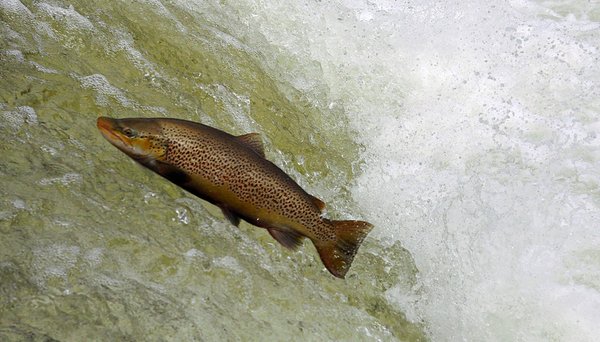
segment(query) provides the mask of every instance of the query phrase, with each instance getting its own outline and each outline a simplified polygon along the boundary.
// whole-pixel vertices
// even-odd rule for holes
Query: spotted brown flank
[[[252,133],[240,136],[235,136],[205,125],[184,120],[159,118],[151,119],[140,118],[118,119],[100,117],[96,124],[105,138],[122,151],[145,166],[197,196],[219,206],[227,218],[236,226],[242,219],[253,225],[264,228],[281,244],[289,248],[297,248],[305,237],[313,242],[326,268],[337,277],[344,278],[362,241],[372,228],[371,224],[361,221],[332,221],[322,217],[323,202],[307,193],[283,171],[265,158],[262,142],[258,134]]]

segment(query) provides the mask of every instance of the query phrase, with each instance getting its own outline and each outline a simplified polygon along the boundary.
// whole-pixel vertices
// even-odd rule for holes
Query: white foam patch
[[[19,20],[26,22],[31,25],[35,32],[55,39],[56,37],[54,31],[48,23],[35,21],[36,15],[32,13],[30,9],[18,0],[4,0],[0,2],[0,8],[7,13],[8,16],[14,18],[19,18]],[[25,38],[9,29],[4,32],[7,36],[7,37],[21,42],[20,46],[26,45]]]
[[[21,16],[25,16],[29,18],[33,18],[33,15],[29,9],[22,3],[18,0],[2,0],[4,1],[0,2],[0,6],[4,11]]]
[[[51,244],[53,245],[43,246],[33,248],[33,258],[32,263],[34,270],[32,273],[34,278],[34,282],[41,288],[45,288],[47,281],[51,278],[61,278],[66,281],[67,279],[68,273],[77,263],[78,258],[80,254],[80,248],[77,246],[69,246],[61,244]]]
[[[185,252],[185,257],[188,258],[204,257],[206,255],[201,251],[197,249],[193,248]]]
[[[182,207],[179,207],[175,209],[175,210],[177,218],[176,219],[174,218],[173,220],[178,220],[176,221],[180,223],[186,225],[190,223],[190,216],[187,209]]]
[[[97,104],[101,106],[106,106],[110,105],[109,99],[113,99],[124,107],[133,108],[151,111],[165,115],[167,114],[165,108],[157,106],[151,106],[141,105],[135,101],[128,98],[122,90],[112,85],[104,75],[99,74],[95,74],[87,76],[79,76],[72,73],[71,76],[79,81],[83,88],[91,89],[95,91],[96,95],[95,99]],[[86,148],[81,143],[76,142],[82,150]],[[153,78],[160,76],[159,74],[154,74]]]
[[[111,97],[125,107],[133,107],[134,103],[126,97],[122,91],[116,87],[112,86],[105,76],[100,74],[93,74],[95,75],[83,76],[73,76],[80,81],[82,87],[95,90],[96,92],[96,101],[98,105],[105,106],[109,104],[108,98]]]
[[[49,74],[58,74],[58,71],[54,69],[45,67],[42,65],[36,62],[32,61],[30,61],[30,64],[34,66],[38,71]]]
[[[57,40],[58,38],[57,34],[50,24],[51,23],[37,21],[36,20],[35,25],[36,32],[42,35],[44,35],[52,39]]]
[[[37,3],[36,6],[41,12],[45,13],[50,16],[56,20],[62,21],[65,23],[66,27],[72,30],[85,30],[94,31],[94,25],[85,17],[75,10],[72,4],[67,8],[56,6],[46,3]]]
[[[166,116],[170,113],[163,107],[157,106],[149,106],[141,105],[143,106],[139,106],[139,108],[146,111],[150,111],[155,112]]]
[[[92,267],[96,267],[100,265],[102,261],[102,257],[104,252],[104,248],[93,248],[85,252],[84,258],[87,263]]]
[[[12,201],[13,206],[17,209],[22,210],[27,208],[25,201],[19,198],[17,198]]]
[[[19,50],[4,50],[6,51],[2,51],[2,54],[9,57],[14,59],[19,62],[24,62],[24,58],[23,53]]]
[[[187,12],[206,13],[210,13],[210,15],[206,17],[210,20],[219,23],[243,23],[243,25],[237,25],[236,30],[238,30],[242,27],[247,27],[248,22],[240,15],[234,22],[227,18],[227,14],[218,9],[222,8],[220,4],[207,1],[194,1],[176,0],[176,5]],[[210,26],[204,27],[208,30],[218,39],[216,41],[224,42],[226,44],[243,51],[253,51],[253,49],[241,40],[237,38],[240,35],[232,35],[217,28],[219,25],[215,26]],[[248,5],[240,2],[235,4],[240,7],[241,13],[245,13],[245,9],[243,6]],[[256,3],[250,5],[256,8]],[[198,39],[204,40],[204,38],[198,37]],[[250,32],[250,30],[245,31]]]
[[[152,7],[154,11],[162,17],[174,22],[178,30],[183,33],[187,33],[187,29],[169,10],[158,0],[142,0],[140,1]]]
[[[148,78],[154,84],[156,84],[156,79],[159,78],[167,80],[171,84],[177,84],[176,79],[168,78],[166,76],[159,72],[155,64],[146,59],[142,53],[134,47],[135,44],[132,35],[128,32],[121,30],[114,29],[113,34],[118,43],[107,47],[108,52],[111,53],[118,51],[123,51],[136,68],[145,74],[143,75]]]
[[[46,153],[50,154],[52,156],[56,156],[58,153],[57,149],[53,147],[45,145],[43,145],[39,148]]]
[[[9,27],[4,25],[0,27],[0,28],[0,30],[1,34],[5,37],[5,41],[9,47],[14,49],[18,47],[26,46],[27,44],[26,39],[20,34]]]
[[[36,111],[32,107],[26,106],[20,106],[15,109],[16,110],[4,111],[4,109],[1,113],[5,120],[2,124],[1,122],[0,125],[7,125],[14,129],[18,129],[22,127],[26,124],[30,125],[34,125],[38,123]]]
[[[76,173],[66,173],[66,174],[60,177],[44,178],[39,181],[39,184],[44,186],[56,184],[69,185],[74,183],[78,184],[82,182],[82,177],[80,174]]]
[[[199,84],[198,87],[213,98],[217,102],[222,104],[224,108],[224,112],[229,114],[236,124],[236,127],[241,127],[244,132],[255,132],[259,130],[258,124],[253,120],[251,119],[250,112],[250,99],[248,95],[238,94],[229,89],[225,86],[220,84],[211,84],[209,85]]]

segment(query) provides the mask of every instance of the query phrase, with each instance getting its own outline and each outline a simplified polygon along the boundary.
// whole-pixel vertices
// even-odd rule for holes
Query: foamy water
[[[0,331],[58,337],[70,326],[55,332],[49,327],[75,322],[71,329],[81,335],[109,338],[153,337],[233,339],[273,338],[328,339],[419,340],[421,328],[432,341],[595,341],[600,334],[600,6],[597,2],[512,1],[494,4],[481,1],[388,1],[296,2],[148,1],[91,9],[77,1],[27,4],[12,0],[1,2],[2,33],[9,45],[0,52],[0,61],[10,66],[10,84],[2,85],[2,131],[10,140],[0,173],[3,182],[0,230],[4,234],[0,276],[9,292],[11,326]],[[202,121],[238,134],[256,130],[264,134],[268,155],[311,192],[326,200],[333,215],[366,219],[376,225],[345,282],[333,282],[317,265],[310,247],[289,255],[257,231],[229,227],[219,214],[213,215],[197,200],[127,163],[95,137],[94,118],[106,114],[120,116],[171,116]],[[49,306],[30,311],[27,302],[40,295]],[[400,249],[401,244],[413,258],[417,273]],[[113,331],[114,322],[96,323],[111,316],[120,324]],[[81,332],[89,321],[99,329]],[[62,319],[80,306],[85,310]],[[153,329],[166,320],[165,330]],[[81,301],[68,304],[73,294]]]

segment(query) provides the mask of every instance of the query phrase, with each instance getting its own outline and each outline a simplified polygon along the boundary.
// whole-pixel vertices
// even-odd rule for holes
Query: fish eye
[[[130,128],[126,127],[128,128],[124,128],[123,131],[124,135],[125,135],[130,138],[134,137],[136,134],[134,130]]]

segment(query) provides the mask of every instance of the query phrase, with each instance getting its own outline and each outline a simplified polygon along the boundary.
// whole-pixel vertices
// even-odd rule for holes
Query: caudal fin
[[[328,221],[334,228],[336,235],[336,240],[324,242],[313,241],[317,249],[323,263],[330,273],[339,278],[344,278],[351,265],[355,255],[363,240],[373,227],[370,223],[362,221]]]

